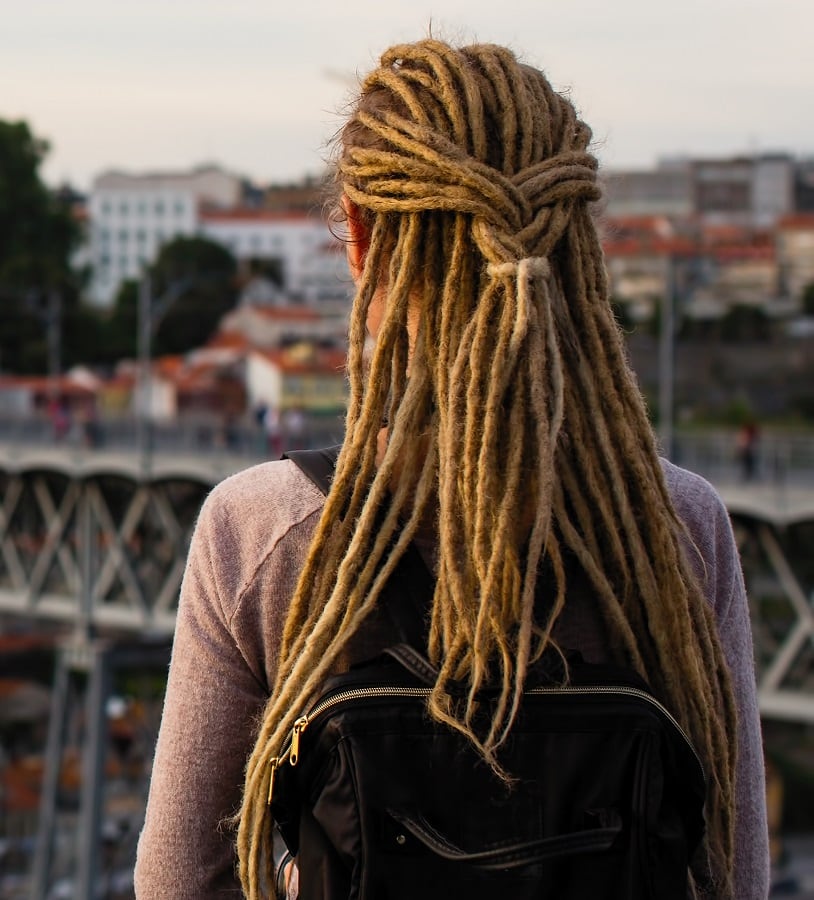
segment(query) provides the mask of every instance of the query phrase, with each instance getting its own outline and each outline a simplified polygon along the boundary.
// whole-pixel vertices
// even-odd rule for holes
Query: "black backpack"
[[[559,660],[544,660],[529,677],[521,710],[498,757],[511,782],[498,778],[463,735],[428,718],[425,704],[436,673],[415,648],[421,622],[413,607],[432,582],[413,553],[399,566],[381,601],[405,641],[328,682],[319,698],[297,721],[275,767],[270,805],[277,829],[298,865],[300,900],[437,900],[460,897],[469,900],[578,900],[687,900],[689,862],[703,835],[704,773],[696,752],[675,720],[635,673],[615,666],[586,664],[577,654],[569,657],[567,684]],[[324,491],[333,468],[335,450],[288,454]],[[484,692],[484,710],[493,698]]]

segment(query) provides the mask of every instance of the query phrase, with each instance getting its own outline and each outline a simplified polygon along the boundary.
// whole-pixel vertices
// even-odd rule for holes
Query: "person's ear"
[[[346,217],[348,233],[348,239],[346,243],[346,250],[351,276],[357,282],[361,277],[370,244],[370,235],[368,229],[362,220],[361,212],[356,204],[343,194],[342,204]]]

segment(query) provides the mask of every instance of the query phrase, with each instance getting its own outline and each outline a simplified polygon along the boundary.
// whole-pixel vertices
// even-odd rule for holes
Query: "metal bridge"
[[[92,447],[79,440],[61,445],[5,433],[0,429],[0,621],[35,621],[69,635],[61,651],[54,681],[32,899],[47,900],[54,879],[56,831],[60,817],[60,772],[78,688],[84,717],[84,770],[77,831],[88,848],[78,852],[72,896],[89,899],[98,880],[103,777],[105,746],[105,703],[116,668],[150,666],[165,670],[185,557],[200,504],[214,483],[261,458],[264,452],[253,435],[222,441],[197,433],[195,440],[135,446],[135,438]],[[764,718],[814,724],[814,438],[763,438],[758,469],[748,482],[737,466],[732,434],[699,437],[679,436],[673,448],[675,461],[708,477],[716,485],[730,511],[741,552],[749,591],[758,674],[760,707]],[[308,443],[335,443],[337,434],[312,435]]]
[[[178,592],[191,533],[202,500],[216,482],[262,458],[263,448],[244,435],[229,445],[197,432],[197,444],[176,438],[175,444],[153,446],[148,457],[131,446],[47,445],[41,442],[0,439],[0,614],[71,624],[81,633],[131,639],[166,637],[172,633]],[[814,721],[814,438],[764,438],[758,469],[748,483],[737,466],[732,435],[724,434],[677,438],[673,457],[681,464],[710,478],[729,508],[741,550],[749,590],[758,663],[761,708],[765,716]],[[330,441],[331,434],[310,437]]]

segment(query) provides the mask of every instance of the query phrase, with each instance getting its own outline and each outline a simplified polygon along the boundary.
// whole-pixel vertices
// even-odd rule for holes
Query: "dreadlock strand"
[[[552,111],[549,104],[549,92],[546,85],[542,83],[537,71],[529,67],[521,65],[520,79],[524,84],[529,100],[529,113],[533,125],[530,131],[530,161],[546,160],[551,155],[549,143],[550,139],[550,131],[549,124],[553,113],[555,116],[559,103],[554,102]]]
[[[482,351],[478,355],[470,389],[468,419],[478,421],[479,429],[472,429],[470,434],[479,463],[491,456],[492,465],[479,464],[474,475],[474,493],[478,499],[473,532],[474,545],[482,556],[487,554],[493,532],[492,505],[495,500],[503,506],[516,500],[509,489],[498,481],[501,450],[506,441],[500,435],[504,398],[517,365],[517,356],[528,325],[528,311],[522,309],[512,286],[506,284],[499,321],[501,336],[488,355]],[[503,360],[501,376],[489,378],[493,355]],[[476,334],[476,347],[489,346],[481,335]],[[477,409],[480,414],[472,415]],[[496,299],[500,294],[495,290]]]
[[[516,149],[518,134],[517,105],[513,101],[510,81],[498,55],[489,54],[484,56],[483,67],[485,73],[494,89],[499,107],[504,113],[500,118],[501,126],[500,145],[503,157],[501,169],[502,173],[507,176],[516,171],[518,167],[518,161]]]
[[[425,127],[430,124],[431,118],[426,109],[426,104],[420,101],[411,80],[415,80],[424,88],[423,95],[427,97],[427,92],[432,89],[434,82],[430,75],[420,70],[406,70],[398,74],[387,68],[380,68],[364,81],[362,90],[369,93],[380,90],[388,97],[391,105],[397,108],[402,104],[406,115]],[[443,109],[442,105],[435,104],[437,108]]]
[[[496,604],[517,608],[518,592],[513,590],[505,594],[502,587],[506,564],[519,570],[519,560],[513,550],[513,537],[517,527],[515,519],[519,505],[517,496],[522,470],[519,464],[523,448],[522,441],[514,441],[509,446],[509,453],[505,461],[507,474],[507,481],[496,512],[492,510],[489,501],[490,491],[483,491],[481,495],[487,501],[482,503],[478,518],[493,519],[493,538],[490,544],[479,540],[477,532],[474,546],[483,557],[479,562],[483,572],[481,580],[481,598],[475,636],[475,648],[474,657],[478,656],[477,649],[484,646],[485,629],[488,623],[487,610]],[[521,425],[521,416],[518,405],[511,410],[508,424],[512,432]],[[482,671],[489,654],[480,653],[483,658],[473,669],[473,685],[480,682],[477,672]],[[488,642],[485,647],[488,652]]]
[[[516,62],[511,53],[507,51],[498,53],[510,95],[509,105],[516,112],[518,123],[516,140],[517,152],[517,162],[514,171],[521,171],[527,168],[534,158],[532,151],[532,144],[535,131],[534,122],[535,107],[530,99],[525,80],[521,77],[516,77]]]
[[[339,619],[349,637],[355,632],[374,603],[376,598],[398,558],[391,558],[373,582],[377,567],[375,560],[381,557],[397,529],[400,513],[409,494],[409,486],[400,482],[383,522],[379,523],[375,514],[369,513],[361,523],[352,540],[364,543],[369,534],[375,531],[374,552],[361,568],[354,566],[353,557],[348,556],[340,567],[331,597],[326,605],[323,619],[307,639],[319,652],[320,662],[315,670],[309,671],[302,657],[294,660],[289,676],[290,681],[297,683],[299,679],[318,684],[333,664],[340,649],[325,642],[323,632],[330,632],[333,619]],[[390,454],[390,459],[386,456],[371,492],[372,510],[380,508],[384,500],[394,465],[394,454]],[[426,503],[428,477],[425,470],[420,486],[420,500],[400,535],[396,548],[409,542],[415,530],[415,523],[423,512],[422,505]]]
[[[461,67],[461,58],[457,51],[438,41],[435,46],[438,60],[443,62],[443,66],[437,66],[436,71],[444,75],[438,80],[443,89],[442,97],[453,121],[454,134],[458,144],[463,146],[474,158],[481,158],[485,149],[485,136],[482,95],[473,82],[470,71]]]
[[[402,70],[420,65],[426,68],[434,78],[436,95],[449,114],[454,138],[458,143],[466,141],[467,125],[463,116],[454,74],[448,63],[449,57],[446,46],[440,42],[425,41],[423,46],[417,53],[414,48],[402,47],[395,47],[382,56],[382,67],[390,66],[395,70]],[[407,59],[411,61],[405,65]]]
[[[583,570],[588,577],[596,593],[600,608],[607,623],[623,644],[627,660],[640,672],[646,672],[646,667],[638,647],[638,641],[620,605],[612,584],[589,551],[579,533],[573,526],[566,515],[557,519],[558,528],[562,533],[565,544],[578,560]],[[561,485],[555,485],[555,491],[560,495],[562,490]],[[561,496],[558,500],[558,507],[564,506],[564,500]]]

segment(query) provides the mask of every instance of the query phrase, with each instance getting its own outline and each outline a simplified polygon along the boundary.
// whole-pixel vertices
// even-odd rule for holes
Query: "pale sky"
[[[43,172],[50,183],[66,180],[87,189],[93,176],[110,167],[132,171],[181,169],[211,161],[261,182],[292,180],[322,171],[326,142],[337,129],[352,77],[371,68],[379,52],[393,43],[424,37],[429,29],[452,42],[487,41],[509,45],[527,61],[544,69],[557,89],[567,91],[595,133],[595,149],[603,165],[620,168],[651,167],[659,157],[781,151],[814,156],[814,2],[810,0],[367,0],[9,0],[0,0],[0,119],[23,118],[53,146]]]

